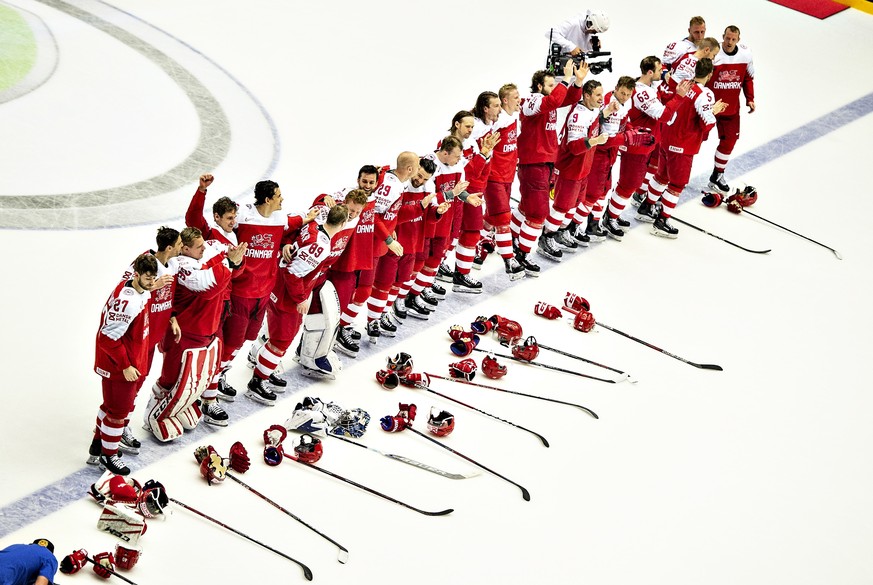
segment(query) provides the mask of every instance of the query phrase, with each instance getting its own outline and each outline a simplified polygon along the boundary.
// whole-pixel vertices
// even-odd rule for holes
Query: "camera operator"
[[[595,51],[600,51],[600,43],[596,35],[607,31],[610,25],[609,17],[602,10],[589,11],[570,19],[546,32],[545,36],[550,39],[550,43],[556,43],[560,45],[564,53],[576,57],[584,53]]]

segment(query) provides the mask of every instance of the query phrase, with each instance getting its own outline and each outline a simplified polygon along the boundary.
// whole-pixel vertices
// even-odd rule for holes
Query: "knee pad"
[[[501,212],[494,215],[490,215],[485,218],[486,222],[492,226],[498,228],[504,227],[508,228],[511,218],[511,214],[510,210],[505,212]]]
[[[466,231],[461,233],[459,240],[459,244],[464,247],[469,248],[475,248],[481,238],[481,234],[477,232]]]

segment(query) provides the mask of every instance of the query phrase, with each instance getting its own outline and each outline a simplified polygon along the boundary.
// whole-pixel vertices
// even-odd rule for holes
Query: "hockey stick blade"
[[[615,384],[616,380],[602,378],[550,365],[537,362],[519,359],[513,356],[496,352],[481,348],[476,347],[472,350],[490,354],[517,362],[573,375],[589,379],[608,383]]]
[[[209,521],[270,551],[291,561],[296,564],[303,570],[304,576],[308,581],[312,581],[313,577],[312,572],[308,566],[284,553],[251,537],[232,527],[200,511],[195,509],[172,497],[168,497],[170,501],[191,512]]]
[[[361,484],[325,469],[314,465],[302,462],[287,455],[285,459],[297,462],[306,467],[313,469],[342,481],[377,496],[422,514],[428,516],[443,516],[452,513],[454,509],[447,509],[435,512],[423,510]]]
[[[226,476],[239,484],[248,491],[261,498],[282,512],[289,516],[339,548],[337,561],[343,564],[347,563],[349,559],[349,550],[336,541],[319,531],[279,504],[241,480],[229,472],[226,472]]]
[[[670,216],[677,222],[692,228],[705,234],[745,251],[756,254],[766,254],[772,251],[771,249],[763,250],[756,250],[744,247],[722,237],[707,231],[693,224],[687,222],[679,218],[675,216]]]
[[[452,473],[406,457],[405,456],[387,453],[362,443],[357,442],[345,437],[329,434],[332,437],[379,454],[386,457],[429,472],[454,480],[466,479],[478,476],[480,472],[475,472],[467,474]]]
[[[746,208],[742,208],[742,211],[754,217],[781,229],[827,249],[831,251],[835,255],[837,259],[842,260],[841,255],[834,249],[808,237],[783,226],[750,211]]]
[[[426,435],[410,426],[405,427],[414,433],[462,458],[467,461],[510,483],[517,487],[521,490],[523,499],[526,501],[530,501],[530,493],[526,488],[476,461],[433,438]]]
[[[426,374],[433,379],[439,379],[455,383],[493,390],[548,402],[570,406],[581,409],[595,419],[599,419],[599,416],[592,410],[582,405],[520,392],[488,385],[452,378],[430,373]]]
[[[645,341],[605,324],[604,322],[597,321],[597,325],[618,334],[628,338],[668,356],[700,369],[723,371],[723,369],[720,365],[714,364],[704,364],[693,362],[665,350]]]
[[[537,344],[540,348],[574,359],[605,369],[615,372],[623,376],[621,381],[627,381],[634,384],[638,381],[634,379],[628,373],[613,367],[599,363],[575,354],[572,354],[563,350],[543,344],[538,341]],[[507,342],[500,345],[508,346]]]

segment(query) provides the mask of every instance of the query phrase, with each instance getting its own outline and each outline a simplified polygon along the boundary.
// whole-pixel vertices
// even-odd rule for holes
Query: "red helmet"
[[[116,544],[115,556],[116,564],[119,568],[126,570],[132,569],[138,561],[142,553],[141,549],[137,548],[129,548],[119,543],[120,544]]]
[[[523,332],[521,325],[518,322],[500,317],[498,317],[499,320],[496,329],[498,340],[502,343],[514,343],[522,338]]]
[[[538,356],[539,350],[536,340],[534,336],[530,336],[525,339],[523,343],[514,345],[511,348],[513,356],[518,359],[528,362],[533,361]]]
[[[388,370],[394,371],[400,379],[405,378],[413,369],[413,360],[411,355],[405,352],[401,352],[392,357],[387,359],[387,366]]]
[[[586,333],[591,331],[594,327],[596,323],[594,316],[589,311],[580,311],[574,319],[574,323],[573,325],[575,329]]]
[[[482,371],[485,376],[491,379],[499,379],[506,375],[507,369],[505,365],[499,364],[494,356],[489,354],[482,359]]]
[[[431,407],[431,409],[427,424],[429,432],[437,436],[441,437],[449,435],[454,430],[454,416],[446,411],[440,410],[438,414],[434,415],[434,407]]]
[[[315,436],[308,434],[303,434],[299,443],[293,446],[298,460],[310,464],[319,461],[323,453],[323,448],[320,440]]]

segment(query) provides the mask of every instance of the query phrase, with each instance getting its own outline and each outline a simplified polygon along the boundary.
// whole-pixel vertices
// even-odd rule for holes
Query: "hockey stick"
[[[724,242],[748,252],[758,254],[765,254],[770,252],[770,249],[764,250],[755,250],[744,247],[717,235],[709,232],[697,226],[687,222],[675,216],[670,216],[678,222]]]
[[[328,434],[328,436],[341,440],[348,443],[374,452],[394,460],[399,461],[418,468],[426,470],[441,476],[456,480],[461,479],[466,479],[480,475],[479,472],[467,474],[461,474],[448,472],[403,456],[384,452],[370,446],[352,440],[348,438],[332,434]]]
[[[313,579],[313,574],[309,567],[293,558],[245,534],[238,530],[233,528],[222,522],[195,509],[172,497],[168,497],[169,500],[187,510],[201,517],[262,547],[291,561],[302,568],[305,578],[310,581]]]
[[[449,514],[455,510],[447,509],[435,512],[427,511],[417,508],[385,494],[327,470],[311,464],[301,462],[294,458],[286,455],[286,459],[300,463],[304,466],[318,471],[352,485],[377,496],[405,507],[427,516],[443,516]]]
[[[489,413],[449,396],[436,391],[426,386],[417,384],[416,387],[432,393],[445,399],[461,405],[480,413],[532,434],[539,438],[544,446],[548,448],[550,446],[545,437],[533,431],[522,426]]]
[[[336,546],[340,549],[337,561],[345,565],[349,558],[349,553],[348,549],[326,535],[319,531],[297,516],[282,506],[259,491],[253,488],[234,475],[226,471],[226,476],[239,484],[248,491],[258,496],[282,512],[289,516]]]
[[[812,239],[776,223],[750,211],[746,208],[742,208],[742,211],[756,218],[766,222],[790,233],[814,243],[831,251],[838,259],[842,260],[841,255],[834,249]]]
[[[525,501],[530,501],[530,495],[527,489],[519,484],[494,471],[452,448],[417,430],[408,424],[405,428],[422,437],[429,441],[434,443],[473,464],[512,484],[519,488],[522,492],[522,496]]]
[[[429,377],[443,380],[455,383],[461,384],[503,392],[544,401],[576,407],[584,411],[594,418],[599,420],[599,416],[592,410],[584,406],[577,404],[549,398],[514,391],[493,386],[442,376],[430,373],[426,373]]]
[[[129,579],[110,568],[97,562],[91,557],[86,555],[85,559],[96,566],[100,566],[104,570],[112,576],[116,577],[132,585],[137,585],[135,582]]]
[[[537,341],[537,346],[543,349],[557,353],[592,365],[618,373],[625,377],[621,381],[627,381],[631,383],[637,383],[637,380],[633,379],[628,373],[613,367],[608,366],[571,353],[543,344]],[[509,347],[508,343],[500,342],[505,347]]]
[[[669,352],[647,342],[607,325],[600,321],[597,321],[597,325],[633,340],[646,346],[685,363],[701,369],[723,371],[723,369],[720,365],[714,364],[702,364],[693,362]]]
[[[603,382],[615,384],[615,380],[602,378],[550,365],[537,362],[520,359],[510,355],[503,354],[480,348],[473,348],[473,350],[491,354],[495,356],[500,357],[514,361],[552,370],[570,374],[586,378]]]

